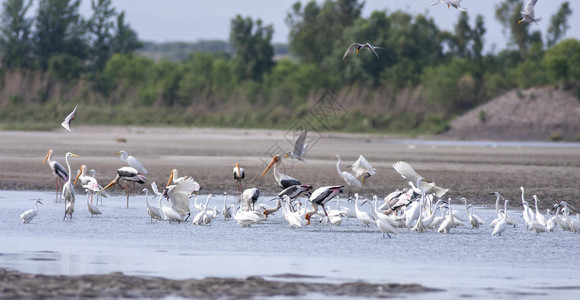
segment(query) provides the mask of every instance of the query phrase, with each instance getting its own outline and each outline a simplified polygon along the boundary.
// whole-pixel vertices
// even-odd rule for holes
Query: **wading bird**
[[[229,220],[232,216],[232,212],[230,212],[231,207],[228,207],[227,204],[227,192],[224,192],[224,199],[222,213],[224,217],[225,220]]]
[[[360,155],[358,159],[351,166],[353,174],[356,178],[361,178],[361,182],[364,184],[366,179],[375,174],[375,170],[362,154]]]
[[[533,22],[539,25],[539,23],[542,19],[542,17],[535,18],[535,16],[534,9],[537,2],[537,0],[530,0],[526,5],[523,12],[522,10],[521,13],[522,17],[518,22],[518,24],[523,22],[528,23]]]
[[[367,227],[371,226],[369,225],[375,222],[374,218],[371,215],[371,214],[365,211],[360,210],[358,202],[359,198],[358,192],[354,194],[355,200],[355,211],[357,219],[364,225]],[[368,201],[365,198],[361,204],[361,206]]]
[[[65,203],[65,214],[63,218],[63,222],[65,219],[68,214],[72,221],[72,216],[74,211],[75,201],[75,192],[74,187],[72,183],[72,179],[69,175],[67,182],[64,185],[62,191],[62,197]],[[67,152],[65,155],[65,161],[67,165],[68,169],[68,174],[71,174],[71,168],[70,164],[68,160],[69,157],[79,157],[78,155]]]
[[[269,169],[273,167],[274,176],[276,181],[280,187],[284,189],[294,185],[301,185],[301,182],[294,178],[284,174],[280,173],[278,169],[278,165],[281,163],[281,159],[279,155],[275,155],[267,167],[264,171],[262,175],[262,177],[266,174]]]
[[[131,167],[135,169],[140,173],[146,175],[148,174],[146,169],[143,166],[136,158],[131,155],[128,154],[124,149],[120,151],[113,154],[120,155],[121,160],[126,163]]]
[[[377,58],[379,58],[378,54],[376,53],[375,49],[384,49],[381,47],[376,47],[368,42],[364,44],[357,43],[353,43],[348,47],[343,56],[342,60],[345,61],[346,57],[356,52],[358,54],[359,51],[365,49],[370,50],[374,53]]]
[[[393,168],[405,179],[409,181],[414,184],[418,179],[423,177],[416,172],[411,165],[403,161],[400,161],[393,164]],[[432,193],[436,195],[436,196],[440,198],[450,189],[446,189],[436,186],[434,182],[430,182],[423,179],[421,182],[421,189],[427,194]]]
[[[71,130],[70,125],[73,120],[75,120],[75,113],[78,106],[79,105],[76,105],[73,111],[68,115],[67,116],[61,124],[61,126],[65,128],[67,131],[71,132]]]
[[[251,189],[247,189],[242,193],[241,200],[242,198],[242,203],[244,206],[244,211],[253,211],[254,209],[254,205],[257,201],[260,195],[260,190],[257,188],[249,188]]]
[[[24,212],[19,216],[23,223],[27,224],[28,223],[37,215],[38,209],[38,204],[44,204],[39,200],[35,200],[34,205],[35,207]]]
[[[86,201],[87,205],[87,208],[92,217],[96,215],[97,216],[101,215],[102,213],[100,210],[97,206],[90,203],[89,202],[89,194],[87,193]]]
[[[99,185],[97,181],[94,177],[90,176],[89,177],[86,173],[87,166],[83,164],[77,172],[77,176],[74,181],[73,185],[76,185],[77,182],[80,178],[81,185],[85,190],[90,198],[91,204],[92,202],[94,193],[98,193],[101,187]]]
[[[339,185],[340,186],[329,186],[321,187],[315,190],[310,197],[309,200],[314,210],[306,212],[305,218],[308,222],[308,226],[310,223],[310,219],[312,215],[318,212],[318,206],[322,206],[326,216],[328,216],[324,205],[333,198],[337,196],[339,193],[343,192],[343,186]]]
[[[286,158],[296,159],[300,161],[304,162],[303,157],[304,153],[305,153],[308,146],[308,142],[307,144],[306,141],[307,130],[303,130],[299,137],[297,139],[295,143],[293,151],[286,154]]]
[[[339,155],[335,155],[335,156],[338,160],[336,165],[337,171],[339,175],[345,182],[349,190],[348,193],[348,198],[351,199],[352,197],[352,189],[355,188],[361,188],[362,186],[361,182],[352,174],[348,172],[340,170],[340,165],[341,159]]]
[[[465,204],[466,213],[467,213],[470,224],[472,227],[473,228],[479,228],[480,225],[484,225],[485,224],[481,218],[473,213],[473,209],[471,205],[468,205],[467,200],[465,197],[463,197],[459,200],[463,200]]]
[[[109,188],[115,184],[119,183],[119,180],[122,179],[126,182],[124,188],[126,192],[127,200],[127,208],[129,205],[129,194],[130,192],[128,186],[128,182],[143,184],[146,182],[146,177],[142,174],[136,169],[132,167],[127,166],[117,169],[117,174],[116,178],[112,180],[109,184],[100,190],[99,193]]]
[[[276,197],[282,199],[285,195],[289,197],[291,200],[296,198],[302,194],[303,193],[309,194],[312,187],[311,185],[293,185],[281,191]]]
[[[461,7],[461,0],[438,0],[431,4],[431,6],[433,6],[439,4],[446,4],[448,5],[448,9],[451,7],[453,7],[463,12],[464,12],[468,11],[466,9]]]
[[[239,166],[239,163],[236,163],[233,169],[233,177],[235,181],[236,193],[238,196],[241,190],[242,192],[243,190],[243,180],[245,177],[245,173],[244,169]]]
[[[183,221],[186,221],[189,217],[191,215],[189,201],[189,197],[194,191],[196,187],[196,182],[190,178],[188,179],[173,185],[167,186],[163,192],[163,195],[168,198],[171,203],[171,208],[179,213]]]
[[[505,230],[507,226],[507,206],[509,202],[509,200],[505,200],[504,204],[503,217],[503,218],[496,223],[493,230],[491,235],[493,236],[496,235],[501,236],[501,235]]]
[[[374,196],[374,209],[373,211],[376,225],[378,229],[382,232],[383,236],[384,239],[386,233],[389,238],[391,238],[390,233],[397,235],[397,233],[395,229],[390,222],[390,217],[385,215],[379,211],[377,207],[378,197]]]
[[[163,219],[163,216],[159,208],[150,205],[148,201],[149,192],[147,188],[145,188],[141,191],[146,194],[146,199],[145,197],[146,202],[147,212],[150,217],[151,224],[153,220],[158,221]]]
[[[65,182],[68,180],[68,173],[67,172],[61,164],[56,161],[52,160],[53,149],[49,149],[45,158],[42,163],[43,166],[48,160],[48,164],[51,169],[54,176],[55,177],[56,195],[55,201],[58,202],[59,196],[60,193],[59,192],[60,187],[61,189],[61,185],[59,183],[59,179]]]

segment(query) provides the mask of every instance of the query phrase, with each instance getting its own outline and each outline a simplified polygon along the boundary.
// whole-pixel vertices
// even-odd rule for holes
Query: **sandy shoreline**
[[[234,192],[234,182],[230,172],[237,161],[246,171],[245,187],[258,187],[268,195],[279,191],[272,174],[261,177],[261,173],[273,154],[291,150],[292,133],[274,130],[145,128],[135,127],[74,127],[72,134],[60,130],[41,132],[0,131],[0,190],[53,190],[54,179],[47,165],[41,165],[47,150],[51,147],[55,152],[55,159],[64,165],[63,153],[70,151],[82,157],[70,161],[75,171],[82,163],[99,171],[98,182],[105,184],[116,176],[115,170],[124,164],[112,153],[124,149],[139,159],[149,171],[148,181],[166,182],[171,168],[177,168],[182,175],[193,176],[206,192]],[[436,143],[426,144],[422,141],[396,141],[391,137],[375,135],[320,133],[309,133],[310,149],[306,156],[307,164],[284,162],[284,172],[316,187],[344,183],[337,174],[335,154],[340,154],[343,160],[340,167],[343,171],[362,153],[378,171],[359,192],[368,198],[375,194],[383,196],[396,189],[405,187],[405,182],[390,166],[399,159],[411,163],[420,174],[442,186],[450,188],[449,197],[464,196],[477,203],[494,204],[494,198],[488,193],[498,191],[508,198],[518,200],[520,196],[519,187],[524,185],[529,196],[536,194],[543,201],[541,206],[547,207],[563,199],[580,206],[576,197],[578,189],[577,176],[580,172],[580,147],[552,145],[475,143]]]
[[[30,274],[0,269],[0,299],[35,298],[55,298],[59,299],[68,298],[161,298],[169,296],[202,299],[246,299],[254,297],[301,296],[316,293],[331,297],[336,296],[386,298],[401,294],[434,292],[440,290],[428,288],[415,284],[372,284],[360,282],[337,284],[313,283],[266,280],[260,277],[250,277],[242,279],[232,278],[214,278],[179,280],[174,280],[157,277],[146,277],[129,276],[119,272],[111,273],[106,275],[54,276]],[[293,279],[293,274],[284,274],[281,278]]]

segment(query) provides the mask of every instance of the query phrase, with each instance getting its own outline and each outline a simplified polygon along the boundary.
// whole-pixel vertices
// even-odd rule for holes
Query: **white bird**
[[[307,150],[308,144],[306,141],[307,130],[303,130],[299,137],[297,139],[295,143],[293,151],[289,152],[286,154],[286,158],[296,159],[300,161],[304,162],[303,156]]]
[[[548,232],[550,231],[546,226],[542,224],[538,221],[537,220],[533,220],[531,223],[531,230],[537,233],[535,234],[538,235],[542,232]]]
[[[152,223],[154,219],[156,221],[163,220],[163,216],[160,210],[160,209],[150,205],[148,201],[149,192],[147,188],[144,188],[143,191],[146,195],[146,202],[147,212],[150,217],[150,220]],[[156,183],[154,182],[153,181],[152,185]],[[157,195],[158,197],[161,195]]]
[[[359,197],[358,193],[354,193],[355,201],[355,212],[358,220],[366,226],[369,227],[369,225],[375,222],[374,218],[371,215],[371,214],[365,211],[360,210],[358,203]],[[361,206],[368,201],[365,198],[361,204]]]
[[[244,227],[248,227],[261,221],[261,220],[254,212],[250,211],[242,211],[239,206],[237,209],[233,209],[234,212],[233,217],[235,221],[240,225]],[[234,207],[233,203],[231,206]]]
[[[177,169],[172,169],[170,173],[170,176],[166,186],[169,186],[172,182],[174,183],[178,183],[189,179],[193,179],[192,177],[186,176],[179,177],[179,173]]]
[[[95,205],[90,203],[89,200],[89,195],[88,193],[86,198],[87,208],[92,217],[96,215],[97,216],[101,215],[102,213],[99,208]]]
[[[363,155],[360,155],[358,159],[351,166],[353,174],[356,178],[362,178],[361,181],[364,185],[366,179],[375,174],[376,168],[375,170]]]
[[[202,225],[211,222],[211,218],[204,218],[206,217],[206,213],[209,201],[213,196],[213,194],[209,194],[206,200],[205,204],[200,212],[195,215],[192,221],[192,225]],[[209,222],[207,221],[208,219],[209,221]]]
[[[518,24],[523,22],[527,22],[528,23],[533,22],[539,25],[539,23],[542,19],[542,17],[535,18],[534,8],[538,0],[530,0],[526,5],[523,12],[522,10],[521,13],[522,17],[518,22]]]
[[[491,235],[493,236],[496,235],[501,236],[501,235],[505,230],[508,224],[507,223],[507,206],[509,202],[509,200],[505,200],[504,204],[503,217],[501,220],[496,223],[493,230]]]
[[[38,209],[38,203],[43,204],[40,200],[35,200],[34,205],[35,207],[24,212],[19,216],[23,223],[27,224],[28,223],[37,215]]]
[[[227,206],[227,192],[224,192],[224,199],[222,213],[224,217],[225,220],[229,220],[232,216],[232,214],[230,211],[231,208]]]
[[[97,194],[97,205],[99,202],[99,198],[102,206],[102,198],[108,198],[109,196],[109,194],[105,191],[102,190],[103,187],[99,184],[99,188],[100,190]],[[90,176],[96,179],[96,178],[99,174],[95,169],[91,169],[87,171],[89,175]]]
[[[361,182],[352,174],[348,172],[340,170],[340,165],[341,159],[339,155],[335,155],[335,156],[338,160],[336,165],[338,174],[345,182],[349,190],[348,194],[348,198],[350,199],[352,194],[352,189],[355,188],[361,188],[362,186]]]
[[[168,198],[171,203],[171,207],[180,214],[182,220],[186,221],[191,214],[190,209],[189,197],[194,191],[196,187],[196,182],[190,178],[183,181],[165,188],[163,195]]]
[[[451,205],[451,198],[448,199],[448,204],[449,208],[448,211],[448,215],[443,221],[441,224],[438,229],[438,233],[449,233],[450,230],[453,226],[454,220]]]
[[[140,173],[146,175],[148,174],[146,169],[143,166],[136,158],[131,155],[128,154],[124,149],[120,151],[113,154],[120,154],[120,157],[122,161],[126,163],[131,167],[135,169]]]
[[[72,112],[68,115],[67,116],[61,124],[61,126],[65,128],[67,131],[71,132],[71,130],[70,125],[73,120],[75,120],[75,113],[78,106],[79,105],[76,105]]]
[[[569,211],[567,202],[563,201],[559,204],[565,208],[563,209],[565,217],[565,220],[567,224],[569,229],[567,229],[571,231],[574,233],[580,232],[580,220],[576,218],[572,220],[569,216]]]
[[[242,193],[241,200],[242,198],[242,203],[244,206],[244,211],[253,211],[254,209],[254,205],[257,201],[260,195],[260,190],[257,188],[249,188],[251,189],[247,189]]]
[[[472,207],[470,204],[468,207],[467,199],[464,197],[463,197],[459,200],[463,200],[465,204],[466,213],[467,213],[470,224],[472,227],[473,228],[479,228],[480,225],[484,225],[485,224],[482,219],[478,216],[474,214],[473,215]]]
[[[280,200],[280,198],[279,198],[275,200],[277,201],[276,202],[275,206],[271,207],[267,207],[263,204],[260,204],[259,207],[259,211],[263,213],[266,218],[267,218],[268,215],[273,214],[279,210],[282,206],[282,204]]]
[[[343,186],[326,186],[316,189],[310,196],[309,200],[313,208],[313,210],[305,213],[305,219],[309,222],[306,224],[310,225],[310,219],[312,215],[318,212],[318,206],[322,206],[326,216],[327,214],[326,209],[324,205],[329,201],[335,197],[340,193],[343,192]]]
[[[397,235],[397,233],[394,227],[391,223],[391,220],[389,216],[385,215],[379,211],[377,207],[378,198],[375,194],[374,199],[374,210],[373,210],[375,221],[377,227],[383,234],[383,239],[385,236],[385,232],[390,239],[391,237],[389,233],[391,233]]]
[[[290,225],[293,228],[301,227],[303,224],[299,211],[292,211],[290,204],[291,200],[289,196],[283,194],[282,198],[284,203],[283,208],[283,214],[284,218]]]
[[[279,186],[284,189],[294,185],[301,185],[301,182],[294,178],[284,174],[280,173],[278,169],[278,165],[281,163],[281,159],[279,155],[275,155],[263,173],[262,178],[273,165],[273,170],[275,179]]]
[[[536,195],[534,195],[532,196],[535,202],[535,220],[539,222],[541,224],[545,226],[547,225],[547,221],[546,219],[541,213],[538,208],[538,201],[539,201]]]
[[[564,218],[564,220],[562,220],[559,216],[561,210],[562,204],[563,203],[558,204],[555,204],[554,207],[557,208],[555,218],[556,223],[565,231],[570,231],[571,229],[571,228]]]
[[[523,207],[523,217],[526,224],[526,228],[531,231],[531,223],[535,218],[532,211],[529,206],[529,204],[525,199],[525,194],[523,186],[521,188],[520,186],[521,192],[521,199]]]
[[[359,51],[365,49],[370,50],[374,53],[377,58],[379,58],[378,54],[376,53],[375,49],[384,49],[381,47],[376,47],[368,42],[364,44],[357,43],[353,43],[348,47],[343,56],[342,60],[345,61],[346,57],[356,52],[358,54]]]
[[[69,175],[67,182],[64,185],[62,191],[62,197],[65,202],[65,213],[63,220],[63,222],[68,214],[72,221],[72,215],[74,211],[75,201],[75,192],[74,187],[72,183],[72,179]],[[68,169],[68,174],[71,174],[71,168],[68,159],[70,157],[79,157],[78,155],[67,152],[65,155],[65,161],[67,165]]]
[[[461,0],[438,0],[431,4],[431,6],[433,6],[439,4],[446,4],[448,5],[448,9],[451,7],[453,7],[463,12],[465,12],[468,10],[466,9],[461,7]]]
[[[181,214],[176,211],[176,210],[169,206],[166,206],[164,202],[160,201],[165,197],[161,196],[160,195],[159,201],[161,205],[161,211],[165,217],[164,221],[165,220],[169,221],[169,223],[174,222],[176,222],[175,221],[179,223],[182,221],[184,221]]]
[[[556,221],[556,216],[552,216],[551,213],[550,209],[547,209],[547,215],[549,216],[547,220],[546,221],[546,228],[550,231],[554,231],[554,230],[557,226],[558,225]]]
[[[59,179],[65,182],[68,180],[68,173],[67,172],[61,164],[56,161],[52,160],[53,149],[49,149],[48,152],[43,161],[42,164],[43,166],[48,160],[48,164],[52,172],[55,177],[56,195],[56,200],[58,203],[59,190],[61,187],[59,183]]]
[[[405,179],[412,183],[416,183],[418,179],[423,177],[416,172],[411,165],[403,161],[400,161],[393,164],[393,168]],[[424,190],[425,194],[434,193],[437,197],[441,198],[449,189],[445,189],[437,186],[434,182],[430,182],[423,179],[421,183],[421,187],[420,188]]]
[[[352,211],[349,207],[345,206],[340,206],[340,197],[337,196],[336,199],[337,197],[336,209],[340,211],[342,214],[348,218],[356,218],[356,213]]]

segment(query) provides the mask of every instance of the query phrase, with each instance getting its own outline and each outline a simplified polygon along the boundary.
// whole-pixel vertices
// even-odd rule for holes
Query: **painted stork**
[[[278,165],[281,163],[281,159],[279,155],[275,155],[272,160],[264,171],[262,175],[262,177],[266,174],[269,169],[273,166],[274,176],[279,186],[284,189],[294,185],[301,185],[301,182],[294,178],[284,174],[280,173],[278,169]]]
[[[318,206],[322,206],[323,209],[326,215],[328,215],[324,206],[326,203],[343,191],[344,186],[340,185],[336,186],[329,186],[321,187],[315,190],[312,194],[309,199],[314,210],[309,211],[305,214],[305,218],[310,225],[310,218],[313,214],[318,212]]]
[[[43,166],[48,160],[48,164],[51,169],[55,179],[56,192],[55,201],[58,202],[59,196],[59,191],[62,187],[59,183],[59,179],[65,182],[68,180],[68,174],[64,167],[59,163],[57,161],[53,161],[52,159],[53,149],[49,149],[47,154],[45,158],[42,163]]]
[[[127,198],[127,208],[129,205],[129,193],[128,182],[143,184],[146,182],[146,176],[142,174],[136,169],[132,167],[127,166],[117,169],[117,174],[116,178],[112,180],[109,184],[100,190],[99,193],[105,190],[118,183],[121,178],[125,181],[125,186],[124,188],[126,192]]]

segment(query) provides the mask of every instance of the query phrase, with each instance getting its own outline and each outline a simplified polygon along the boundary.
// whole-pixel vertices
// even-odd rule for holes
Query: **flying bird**
[[[71,132],[70,126],[71,122],[75,119],[75,113],[78,106],[77,104],[74,109],[64,120],[61,124],[67,131]]]
[[[303,157],[304,154],[308,146],[308,142],[307,144],[306,141],[307,130],[303,130],[299,137],[297,139],[295,143],[293,151],[286,154],[286,158],[292,158],[304,162]]]
[[[347,58],[346,57],[356,52],[358,54],[359,51],[365,49],[374,51],[373,52],[378,59],[379,57],[377,53],[376,53],[375,49],[384,49],[381,47],[376,47],[368,42],[364,44],[354,43],[352,43],[348,48],[344,54],[342,59],[343,61]]]
[[[447,4],[448,8],[452,7],[466,13],[467,9],[461,7],[461,0],[438,0],[434,2],[430,5],[433,6],[439,4]]]
[[[534,8],[537,2],[537,0],[530,0],[526,5],[523,12],[522,10],[521,13],[522,17],[518,22],[518,24],[524,22],[528,23],[533,22],[539,25],[539,23],[542,19],[542,17],[535,18]]]
[[[416,183],[418,179],[423,177],[416,172],[411,165],[403,161],[400,161],[393,164],[393,168],[405,179],[409,180],[412,183]],[[417,187],[421,189],[427,194],[433,193],[440,198],[450,189],[446,189],[436,186],[434,182],[430,182],[423,179],[421,182],[422,187]]]
[[[362,177],[361,181],[364,185],[366,179],[375,174],[375,170],[362,154],[360,155],[356,162],[351,165],[352,170],[353,174],[356,178],[358,178]]]

